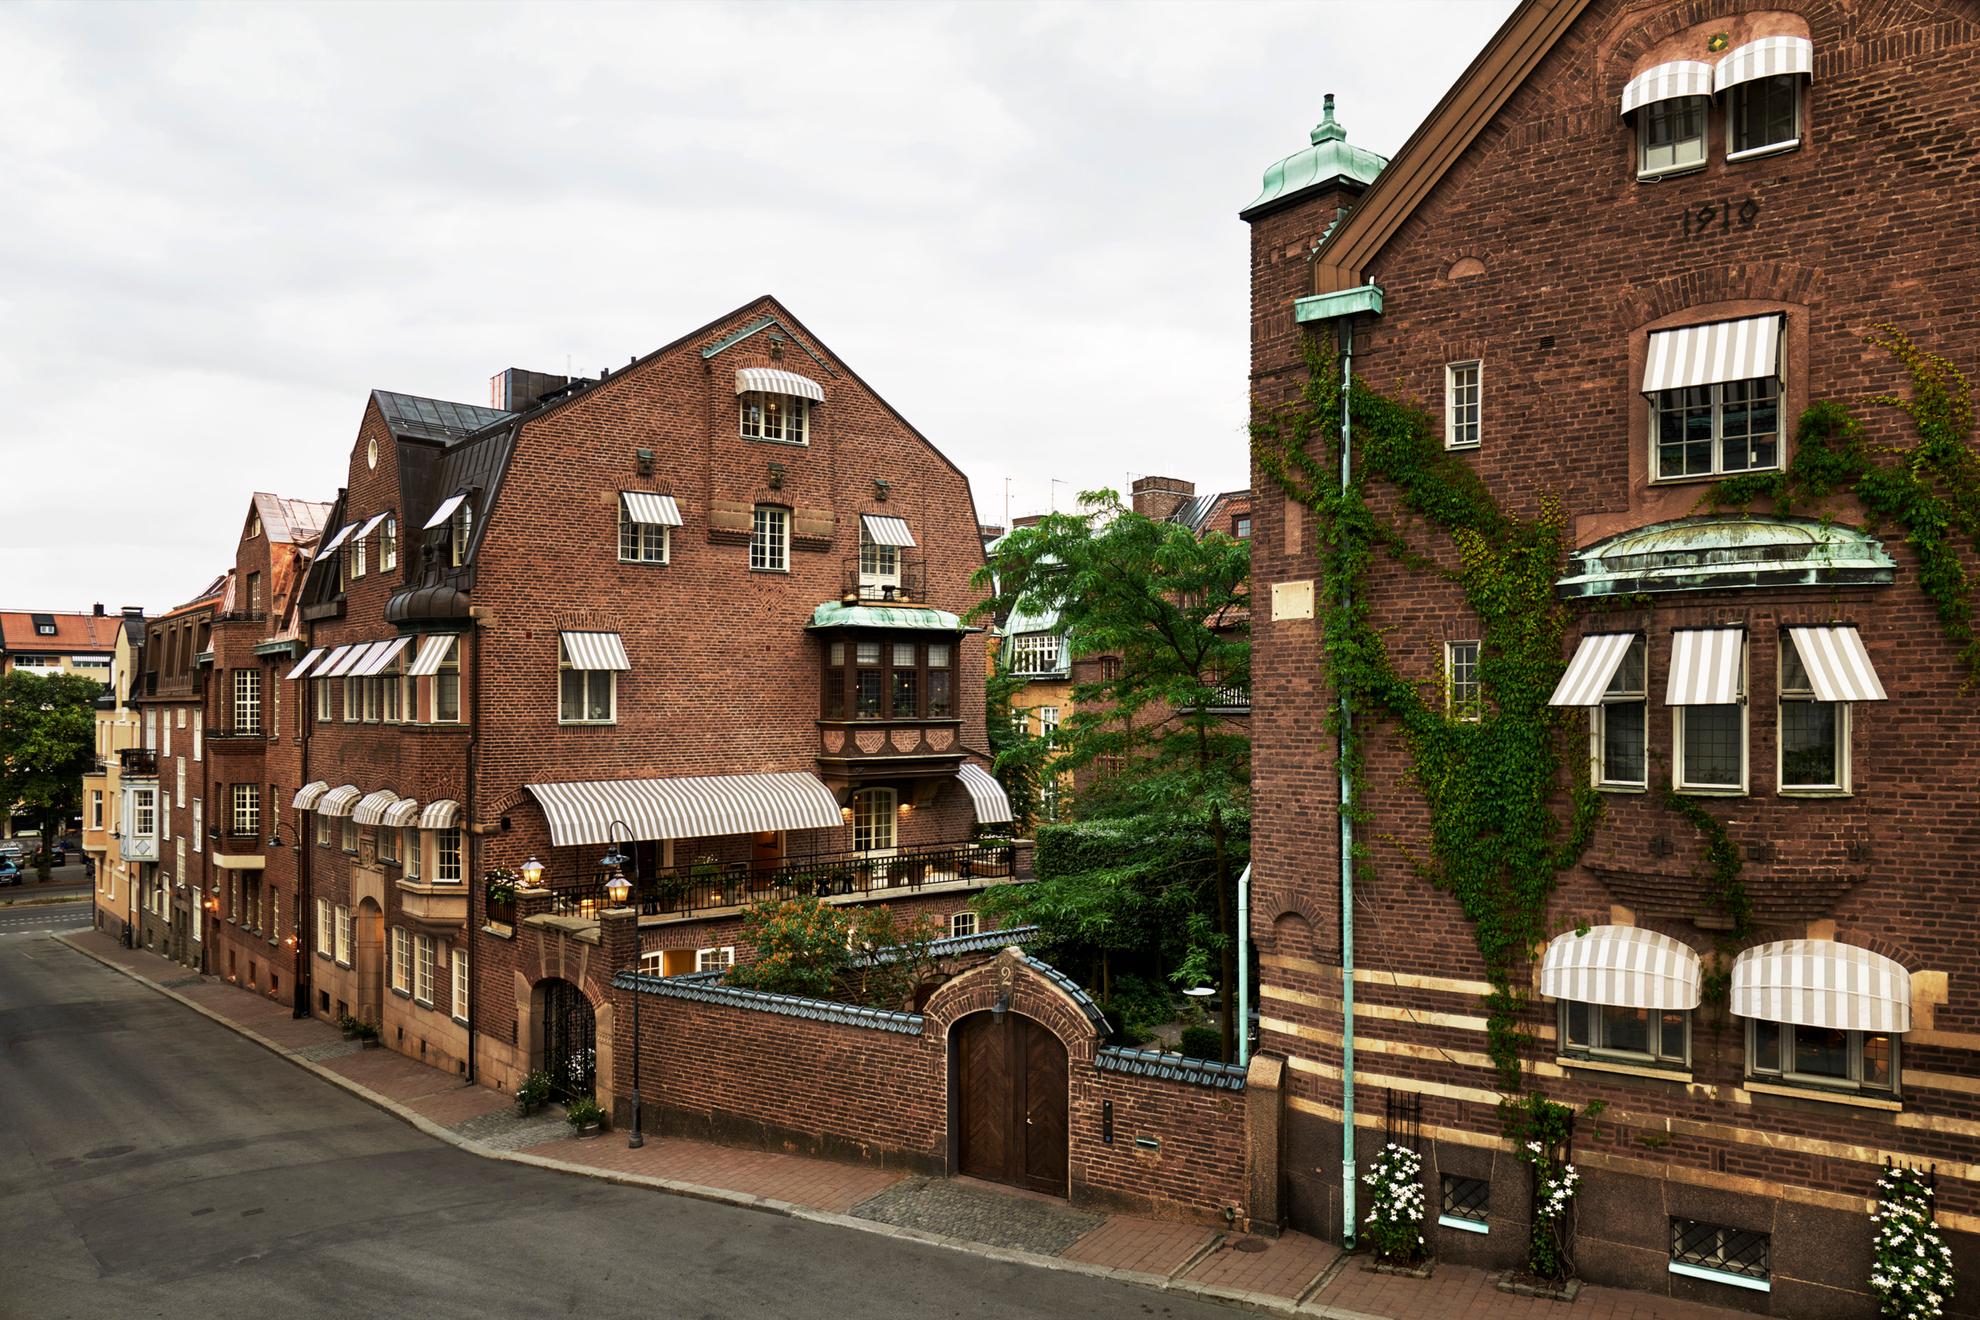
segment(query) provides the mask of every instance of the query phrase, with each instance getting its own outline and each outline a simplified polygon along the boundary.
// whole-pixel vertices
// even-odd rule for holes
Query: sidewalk
[[[1692,1305],[1648,1294],[1587,1286],[1571,1305],[1498,1293],[1485,1270],[1442,1264],[1427,1281],[1374,1274],[1330,1244],[1293,1232],[1272,1240],[1200,1226],[1081,1210],[1063,1201],[964,1178],[934,1179],[869,1167],[649,1134],[642,1149],[628,1149],[622,1131],[576,1140],[556,1110],[521,1119],[507,1095],[461,1081],[387,1049],[365,1049],[319,1019],[293,1019],[291,1008],[90,931],[52,938],[161,992],[441,1140],[485,1158],[508,1160],[919,1241],[1032,1266],[1094,1274],[1276,1313],[1346,1320],[1487,1317],[1491,1320],[1729,1320],[1744,1313]]]

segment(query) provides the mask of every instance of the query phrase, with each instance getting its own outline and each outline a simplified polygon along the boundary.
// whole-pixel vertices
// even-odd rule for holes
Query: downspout
[[[483,632],[477,620],[472,636],[467,712],[471,722],[467,774],[467,818],[471,826],[466,835],[468,848],[466,880],[469,886],[467,944],[470,950],[469,1003],[466,1024],[466,1081],[471,1084],[477,1080],[476,1057],[476,1013],[480,997],[473,992],[472,980],[482,961],[480,949],[475,946],[475,889],[481,888],[485,915],[486,889],[476,881],[482,873],[484,847],[481,836],[474,827],[478,821],[478,775],[481,711],[479,702]]]
[[[1249,1046],[1249,1021],[1251,1000],[1249,962],[1250,952],[1249,929],[1251,865],[1247,864],[1238,878],[1238,926],[1237,1061],[1239,1067],[1248,1067],[1250,1055]]]
[[[1337,762],[1339,805],[1340,900],[1342,1004],[1342,1144],[1343,1246],[1351,1250],[1356,1244],[1357,1209],[1356,1192],[1357,1183],[1354,1090],[1354,1044],[1353,863],[1352,784],[1346,762],[1351,728],[1351,704],[1344,688],[1339,694],[1339,730],[1337,740]],[[1345,496],[1351,484],[1351,398],[1354,319],[1350,314],[1335,321],[1340,358],[1341,423],[1339,457],[1341,492]],[[1343,613],[1351,603],[1348,586],[1342,586]]]

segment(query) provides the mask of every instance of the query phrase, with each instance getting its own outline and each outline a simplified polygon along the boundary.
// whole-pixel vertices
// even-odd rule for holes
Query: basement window
[[[1770,1235],[1674,1217],[1670,1221],[1671,1241],[1669,1270],[1673,1273],[1761,1291],[1771,1291]]]

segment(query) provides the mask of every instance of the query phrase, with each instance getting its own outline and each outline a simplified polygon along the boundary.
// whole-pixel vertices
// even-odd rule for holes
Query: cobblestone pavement
[[[568,1137],[571,1131],[563,1110],[554,1106],[525,1118],[510,1107],[474,1116],[449,1125],[452,1130],[467,1138],[498,1149],[520,1150]]]
[[[1107,1215],[1075,1210],[1061,1201],[1031,1198],[958,1180],[910,1177],[853,1208],[852,1216],[991,1245],[1058,1255],[1105,1221]]]

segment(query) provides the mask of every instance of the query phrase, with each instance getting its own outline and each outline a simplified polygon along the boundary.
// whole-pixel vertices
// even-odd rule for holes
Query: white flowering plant
[[[1391,1142],[1377,1155],[1372,1169],[1362,1180],[1372,1191],[1367,1217],[1363,1220],[1366,1237],[1379,1258],[1388,1263],[1405,1264],[1416,1262],[1424,1253],[1425,1241],[1422,1232],[1426,1201],[1422,1177],[1422,1158],[1416,1151]]]
[[[1878,1203],[1871,1213],[1874,1232],[1874,1256],[1869,1283],[1881,1304],[1880,1315],[1907,1320],[1933,1320],[1944,1315],[1955,1285],[1950,1252],[1933,1220],[1933,1187],[1914,1169],[1888,1168],[1878,1182]]]
[[[1572,1237],[1571,1213],[1582,1175],[1562,1154],[1571,1144],[1575,1111],[1570,1106],[1549,1101],[1543,1095],[1532,1093],[1506,1106],[1507,1132],[1514,1138],[1516,1154],[1534,1169],[1534,1202],[1529,1235],[1527,1267],[1539,1279],[1564,1280],[1574,1272],[1570,1249]],[[1602,1111],[1602,1103],[1594,1100],[1584,1111],[1591,1117]]]

